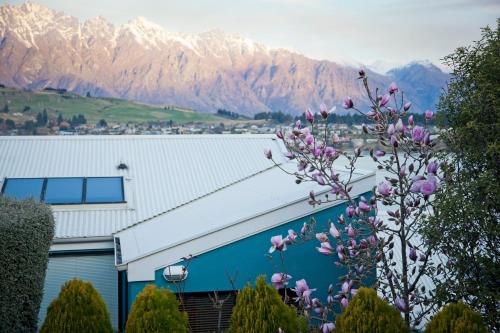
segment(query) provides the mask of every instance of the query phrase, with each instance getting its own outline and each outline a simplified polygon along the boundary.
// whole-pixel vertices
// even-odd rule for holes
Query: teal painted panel
[[[279,252],[275,251],[272,255],[273,261],[268,260],[267,256],[270,245],[271,236],[280,235],[286,236],[290,228],[299,233],[304,222],[309,222],[312,215],[316,219],[318,231],[327,230],[328,219],[335,220],[338,215],[345,214],[346,204],[341,204],[291,222],[203,254],[192,260],[188,268],[189,275],[185,281],[184,292],[203,292],[217,290],[233,290],[227,275],[233,276],[237,273],[235,284],[235,289],[241,289],[249,282],[253,282],[258,275],[266,275],[269,283],[273,272],[285,272],[293,277],[290,285],[294,286],[297,279],[306,278],[310,288],[318,288],[313,295],[325,300],[329,283],[336,283],[339,276],[345,274],[335,263],[339,259],[335,256],[326,256],[319,254],[315,248],[320,244],[315,239],[305,243],[289,246],[284,253],[284,266],[282,265]],[[155,271],[155,281],[145,282],[132,282],[128,284],[129,306],[131,305],[136,296],[149,282],[176,291],[175,285],[166,281],[162,275],[163,269]]]

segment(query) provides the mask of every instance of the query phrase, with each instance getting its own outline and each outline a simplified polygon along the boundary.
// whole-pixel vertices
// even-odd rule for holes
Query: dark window
[[[124,201],[123,194],[123,189],[122,178],[118,177],[104,177],[100,178],[87,178],[86,189],[86,194],[85,203],[103,203],[122,202]]]
[[[226,291],[224,292],[218,292],[217,295],[219,301],[224,301],[218,306],[214,305],[215,298],[215,293],[186,293],[183,295],[184,303],[184,308],[188,314],[191,331],[195,333],[224,331],[229,327],[232,310],[235,304],[236,297],[234,292],[230,291]],[[183,310],[182,304],[179,309]],[[219,311],[220,313],[220,323],[219,320]]]
[[[75,204],[82,203],[83,183],[83,178],[48,178],[46,188],[44,199],[45,202],[51,204]]]
[[[22,200],[28,199],[32,197],[37,200],[40,200],[41,195],[43,186],[44,179],[30,179],[27,178],[23,179],[6,179],[3,190],[3,194],[7,196]]]

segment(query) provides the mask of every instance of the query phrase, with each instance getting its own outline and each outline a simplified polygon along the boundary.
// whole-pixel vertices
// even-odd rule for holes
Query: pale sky
[[[399,64],[415,60],[427,59],[439,65],[442,57],[452,52],[456,47],[468,45],[480,37],[480,28],[487,25],[496,26],[496,20],[500,15],[500,0],[291,0],[143,0],[139,1],[125,0],[37,0],[36,2],[85,20],[100,14],[117,26],[141,15],[170,31],[192,33],[197,33],[219,28],[228,33],[241,35],[274,48],[287,48],[317,59],[344,60],[354,60],[369,64],[377,60]],[[9,0],[0,3],[18,4],[24,2]]]

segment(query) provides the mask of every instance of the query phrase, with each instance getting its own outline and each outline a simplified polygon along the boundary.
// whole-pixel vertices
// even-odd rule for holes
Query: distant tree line
[[[241,119],[239,118],[245,119],[249,119],[248,117],[241,115],[235,112],[229,111],[225,109],[218,109],[217,111],[217,115],[218,115],[225,118],[234,119]]]
[[[342,114],[331,113],[328,118],[328,123],[333,124],[338,123],[350,125],[360,125],[368,122],[367,117],[358,113],[350,114],[346,114],[340,115]],[[408,115],[413,115],[415,123],[422,123],[422,124],[426,123],[431,126],[435,124],[434,118],[426,122],[424,114],[415,113],[411,113]],[[307,123],[305,113],[300,116],[296,116],[293,121],[301,120],[302,123]],[[319,122],[321,118],[320,114],[315,114],[315,121]]]
[[[264,112],[258,113],[254,115],[254,120],[272,120],[278,123],[288,123],[292,122],[294,118],[289,114],[286,114],[281,111],[277,111],[279,112]]]

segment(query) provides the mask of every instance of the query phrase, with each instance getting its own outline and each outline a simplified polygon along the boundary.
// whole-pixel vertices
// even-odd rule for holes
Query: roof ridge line
[[[270,170],[276,167],[276,164],[269,167],[247,176],[230,183],[205,194],[183,203],[177,206],[171,208],[167,210],[156,214],[148,218],[138,221],[123,228],[119,229],[112,233],[112,236],[120,232],[153,219],[160,216],[164,215],[172,211],[187,205],[191,203],[199,200],[227,188],[256,176],[260,174]]]

